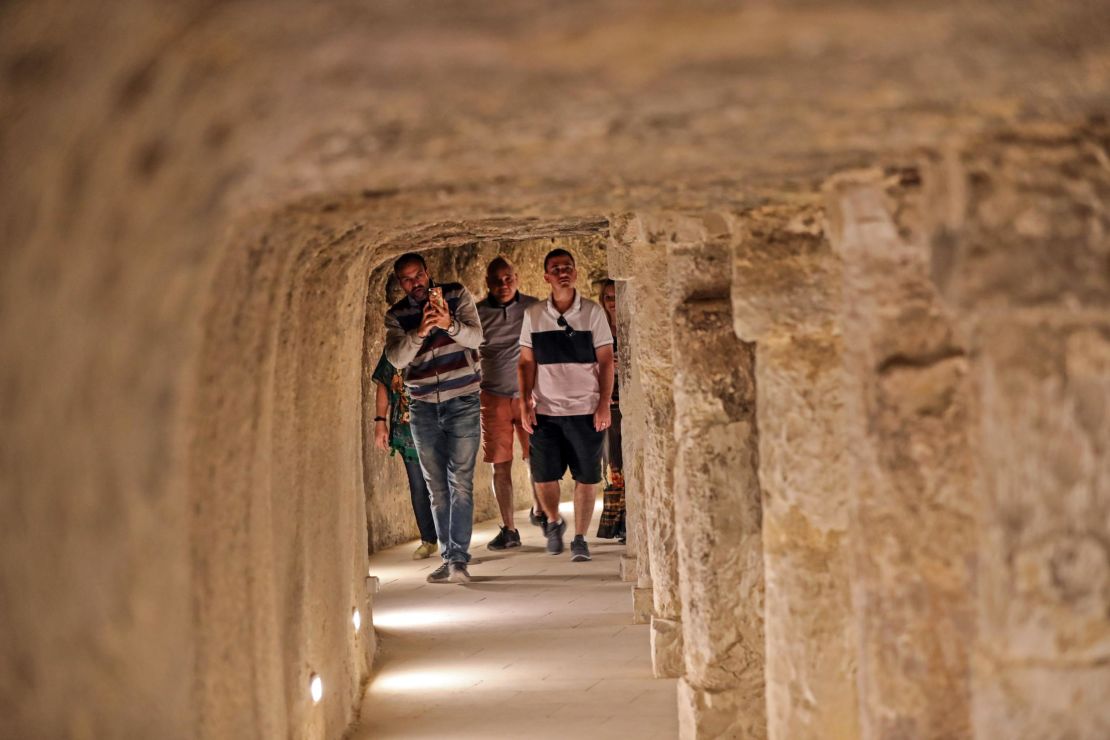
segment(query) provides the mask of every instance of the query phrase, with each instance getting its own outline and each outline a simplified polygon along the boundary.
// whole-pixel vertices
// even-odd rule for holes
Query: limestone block
[[[748,213],[737,227],[737,236],[732,246],[733,255],[731,292],[736,334],[750,342],[766,336],[786,333],[831,332],[839,305],[840,283],[839,267],[824,234],[825,218],[823,209],[816,203],[765,206]]]
[[[769,738],[854,738],[859,736],[854,615],[851,604],[849,461],[841,428],[843,380],[841,342],[835,325],[840,306],[840,265],[825,237],[823,208],[808,203],[764,206],[745,215],[732,248],[733,262],[731,296],[735,330],[742,340],[757,341],[755,363],[759,441],[759,485],[762,490],[763,562],[765,577],[766,683]]]
[[[647,550],[645,520],[645,494],[643,474],[643,457],[644,399],[639,369],[631,342],[633,331],[632,317],[635,312],[635,293],[625,281],[617,281],[617,334],[618,346],[617,369],[620,386],[620,403],[622,414],[622,449],[624,465],[626,517],[626,552],[635,559],[635,581],[640,587],[651,588],[649,556]]]
[[[851,456],[856,535],[852,539],[857,568],[854,595],[860,622],[859,674],[861,725],[864,736],[965,737],[970,736],[970,648],[976,637],[974,610],[974,565],[976,558],[976,509],[971,484],[970,394],[966,350],[929,277],[928,259],[918,233],[901,231],[892,214],[912,208],[914,195],[889,186],[872,173],[837,180],[829,187],[831,242],[843,260],[843,306],[841,314],[846,373],[843,431]]]
[[[851,604],[850,491],[851,469],[841,430],[842,361],[838,337],[805,335],[759,342],[756,367],[757,408],[759,413],[759,480],[763,493],[763,531],[766,613],[768,735],[773,738],[854,738],[859,736],[856,666],[855,614]]]
[[[674,327],[676,355],[686,359],[676,368],[675,389],[677,454],[675,499],[686,667],[685,679],[694,691],[733,696],[727,702],[745,718],[753,737],[765,737],[763,577],[760,488],[757,475],[758,441],[755,422],[754,346],[739,341],[733,332],[731,308],[726,291],[719,291],[720,299],[688,301],[676,309]],[[727,250],[708,250],[719,254],[703,254],[690,265],[698,273],[711,261],[728,257]],[[715,727],[720,719],[707,709],[695,718]],[[698,729],[697,737],[717,737],[713,729]],[[676,262],[686,258],[674,254]]]
[[[659,237],[645,225],[648,240],[638,242],[634,277],[626,283],[624,304],[635,307],[631,314],[629,343],[632,356],[634,393],[630,406],[634,424],[640,418],[643,430],[642,465],[644,542],[654,595],[654,614],[667,619],[679,620],[680,612],[674,527],[673,494],[673,473],[674,457],[672,380],[673,374],[671,335],[665,328],[670,324],[667,272],[658,268],[666,262],[666,243],[652,240],[670,234],[664,229]],[[662,226],[653,227],[657,232]]]
[[[735,689],[724,691],[710,691],[693,686],[684,679],[679,679],[677,691],[679,734],[680,740],[757,740],[766,736],[763,714],[752,715],[748,713],[749,703],[743,692]]]
[[[619,571],[621,580],[625,582],[636,582],[637,576],[637,558],[623,553],[620,558]]]
[[[977,738],[1104,737],[1110,734],[1110,581],[1106,543],[1110,539],[1107,402],[1110,392],[1110,274],[1105,267],[1110,248],[1110,171],[1106,164],[1107,123],[1096,120],[1084,125],[1043,125],[984,135],[954,145],[926,169],[931,276],[971,336],[971,359],[979,410],[976,488],[982,526],[977,573],[979,636],[974,664],[974,724]]]
[[[1110,167],[1106,150],[1110,127],[1105,119],[1084,126],[1053,124],[986,135],[954,144],[941,159],[926,170],[928,209],[923,218],[929,231],[930,267],[933,279],[945,298],[963,310],[981,311],[1050,306],[1110,310],[1110,272],[1105,268],[1110,247]]]
[[[650,624],[653,614],[653,590],[651,586],[641,587],[637,585],[631,588],[633,607],[633,624]]]
[[[636,258],[637,245],[643,242],[642,224],[639,218],[634,213],[623,213],[610,216],[610,233],[607,250],[609,277],[615,280],[627,280],[634,279],[636,272],[634,268],[634,262]]]
[[[683,675],[684,667],[683,636],[682,622],[652,615],[650,623],[650,639],[653,673],[656,678],[675,678]]]
[[[976,665],[975,698],[975,735],[981,738],[1110,737],[1110,501],[1110,313],[1094,320],[1065,313],[985,320],[975,338],[981,357],[978,380],[982,391],[982,492],[986,502],[980,564],[980,639]]]

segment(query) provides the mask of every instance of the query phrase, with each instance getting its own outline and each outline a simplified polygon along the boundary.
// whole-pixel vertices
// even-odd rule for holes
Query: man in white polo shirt
[[[571,543],[571,559],[578,562],[591,559],[585,538],[595,505],[595,487],[601,480],[602,440],[611,420],[610,407],[614,376],[613,338],[603,309],[596,303],[581,296],[575,289],[577,274],[574,258],[567,250],[554,249],[544,258],[544,279],[551,287],[550,299],[530,305],[524,313],[520,341],[519,379],[523,426],[531,435],[530,465],[540,501],[548,520],[545,530],[549,555],[561,554],[566,523],[559,516],[559,482],[568,467],[576,484],[574,494],[575,536]]]

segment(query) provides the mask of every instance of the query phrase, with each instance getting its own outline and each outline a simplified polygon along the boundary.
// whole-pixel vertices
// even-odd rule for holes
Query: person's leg
[[[535,486],[542,509],[550,523],[557,522],[559,518],[560,486],[559,481],[535,483]]]
[[[622,417],[619,407],[611,407],[611,424],[605,436],[604,455],[605,461],[613,471],[622,471],[623,467],[622,441],[621,437],[622,423]]]
[[[563,438],[559,426],[559,418],[537,415],[537,421],[531,437],[529,462],[535,489],[539,503],[546,516],[549,523],[556,523],[559,518],[560,481],[566,469]]]
[[[512,399],[483,391],[480,393],[481,409],[481,433],[484,462],[492,464],[494,492],[503,526],[515,532],[511,467],[512,459],[513,412],[512,407],[516,405]]]
[[[450,562],[466,564],[470,559],[469,549],[473,524],[473,475],[480,444],[480,404],[478,394],[474,393],[441,402],[441,424],[446,437],[446,475],[450,493],[449,533],[446,558]]]
[[[404,462],[409,484],[411,501],[419,532],[422,542],[434,543],[438,540],[431,505],[431,497],[419,461],[405,459]]]
[[[513,503],[512,462],[511,461],[493,463],[493,483],[496,499],[503,524],[507,529],[515,531]]]
[[[410,426],[417,449],[422,473],[430,494],[430,508],[442,558],[446,561],[448,556],[450,521],[450,494],[446,472],[448,452],[447,437],[440,428],[438,404],[414,401],[410,407]]]
[[[546,524],[546,516],[539,498],[538,489],[530,470],[531,436],[524,428],[522,422],[520,405],[517,399],[513,399],[511,407],[512,415],[512,427],[517,437],[521,450],[521,458],[529,468],[529,483],[533,497],[532,510],[529,516],[533,524]]]
[[[576,483],[574,493],[575,534],[585,536],[589,527],[596,501],[596,484]]]
[[[601,462],[603,442],[605,434],[594,429],[592,414],[565,418],[565,427],[570,453],[568,462],[576,485],[574,495],[575,519],[575,534],[585,536],[591,520],[596,501],[596,485],[601,481]]]

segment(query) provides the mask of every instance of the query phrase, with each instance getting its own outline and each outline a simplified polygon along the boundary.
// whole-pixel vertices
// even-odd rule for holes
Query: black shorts
[[[550,416],[537,414],[537,421],[531,439],[530,464],[533,480],[538,483],[552,482],[560,480],[569,466],[574,481],[585,484],[595,484],[601,481],[601,458],[604,433],[595,430],[593,415],[561,416]]]

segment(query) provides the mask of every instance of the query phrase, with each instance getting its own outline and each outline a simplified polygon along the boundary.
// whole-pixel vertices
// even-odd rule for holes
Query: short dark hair
[[[508,259],[501,255],[497,255],[488,265],[486,271],[486,276],[490,277],[497,271],[504,268],[508,268],[514,272],[516,272],[516,268]]]
[[[546,273],[549,260],[556,257],[570,257],[573,266],[576,266],[575,258],[568,250],[560,248],[556,248],[547,253],[543,262],[543,268]]]
[[[419,262],[424,270],[427,271],[427,265],[424,258],[418,253],[413,252],[409,252],[403,254],[396,259],[393,264],[394,275],[398,273],[400,269],[413,262]]]

